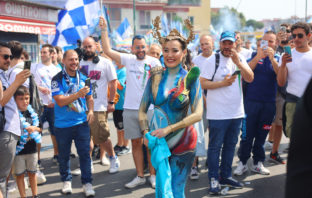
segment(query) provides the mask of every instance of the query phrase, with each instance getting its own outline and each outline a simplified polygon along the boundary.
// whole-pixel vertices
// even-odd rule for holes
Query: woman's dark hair
[[[16,98],[18,96],[30,95],[30,93],[27,87],[26,87],[22,85],[19,87],[18,88],[14,94],[14,98]]]
[[[191,51],[188,49],[187,48],[187,53],[185,57],[184,58],[184,64],[185,66],[188,71],[193,67],[192,62]]]

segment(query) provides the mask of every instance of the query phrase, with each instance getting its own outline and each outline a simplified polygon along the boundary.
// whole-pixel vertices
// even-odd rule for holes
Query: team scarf
[[[23,128],[21,138],[20,136],[19,144],[16,148],[16,154],[17,154],[24,149],[25,144],[31,139],[34,139],[37,144],[40,143],[41,143],[41,134],[37,131],[34,132],[29,134],[29,132],[25,129],[30,126],[34,126],[38,127],[39,125],[39,121],[37,113],[35,112],[31,106],[32,105],[28,105],[27,107],[27,111],[30,113],[30,116],[32,120],[32,124],[28,123],[22,113],[19,111],[20,120]]]

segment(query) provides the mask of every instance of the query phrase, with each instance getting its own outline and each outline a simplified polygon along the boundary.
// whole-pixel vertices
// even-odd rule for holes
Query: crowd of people
[[[195,38],[191,23],[187,19],[184,25],[190,30],[187,39],[174,29],[166,36],[161,36],[158,16],[154,22],[153,35],[158,42],[147,46],[144,36],[135,35],[132,40],[131,53],[111,49],[106,20],[101,17],[99,24],[101,31],[101,41],[97,42],[92,36],[83,39],[81,49],[63,51],[60,47],[44,44],[41,48],[41,63],[33,63],[27,68],[29,56],[19,41],[0,42],[0,104],[2,109],[0,115],[0,198],[8,197],[7,182],[13,175],[21,197],[26,197],[24,177],[27,172],[33,197],[39,197],[36,184],[47,181],[40,169],[41,163],[40,156],[42,127],[44,123],[48,122],[54,152],[52,159],[59,167],[59,172],[63,185],[60,191],[64,194],[72,194],[72,175],[81,175],[81,181],[86,198],[95,196],[92,181],[93,166],[92,157],[94,150],[99,149],[98,157],[102,165],[108,165],[110,174],[117,173],[122,165],[119,160],[120,156],[132,153],[136,175],[131,181],[125,181],[125,188],[131,189],[146,183],[145,170],[149,172],[148,182],[155,189],[156,197],[170,197],[183,198],[187,179],[199,180],[199,157],[207,157],[206,164],[208,168],[209,194],[220,195],[222,185],[234,188],[244,188],[243,183],[234,179],[232,175],[242,175],[249,170],[262,175],[269,175],[271,171],[262,164],[265,160],[265,145],[272,146],[269,159],[280,164],[286,164],[278,152],[283,130],[288,138],[293,137],[292,127],[295,110],[312,78],[312,25],[300,21],[294,24],[282,24],[279,32],[267,31],[257,42],[257,48],[251,49],[249,41],[244,42],[240,32],[224,31],[220,36],[219,49],[214,49],[214,39],[209,35],[200,35],[200,51],[190,52],[186,47]],[[73,140],[79,157],[79,166],[76,170],[70,171],[71,148]],[[117,143],[111,142],[108,116],[111,111],[117,132]],[[239,147],[237,153],[239,160],[238,166],[232,172],[232,164],[238,139]],[[205,134],[208,130],[209,139],[207,153],[205,147]],[[250,167],[246,164],[252,153],[253,161]]]

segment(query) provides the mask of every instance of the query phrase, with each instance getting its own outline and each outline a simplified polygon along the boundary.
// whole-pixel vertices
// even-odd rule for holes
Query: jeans
[[[240,160],[245,165],[250,157],[251,150],[252,151],[254,164],[257,164],[259,161],[264,162],[265,160],[265,155],[264,144],[267,136],[270,130],[272,122],[274,118],[276,109],[275,106],[275,102],[270,103],[250,101],[251,100],[245,100],[246,124],[246,128],[242,132],[242,134],[238,156]]]
[[[92,182],[91,167],[91,160],[89,152],[90,150],[90,130],[87,122],[74,126],[65,128],[55,128],[55,134],[58,145],[59,154],[58,159],[59,165],[59,169],[62,181],[71,181],[72,177],[70,169],[70,155],[72,140],[74,140],[75,144],[79,157],[80,166],[81,172],[81,180],[82,184],[90,183]]]
[[[55,136],[54,129],[54,108],[49,108],[46,106],[44,106],[44,110],[40,118],[41,123],[42,123],[43,125],[46,120],[49,124],[49,130],[51,134]]]
[[[222,148],[221,158],[220,172],[221,178],[226,178],[231,177],[232,173],[232,163],[234,155],[236,145],[238,140],[238,136],[240,132],[242,124],[242,117],[237,119],[217,120],[209,120],[209,135],[208,154],[207,152],[208,158],[207,160],[208,164],[208,179],[214,178],[218,180],[219,178],[219,160],[221,148]]]

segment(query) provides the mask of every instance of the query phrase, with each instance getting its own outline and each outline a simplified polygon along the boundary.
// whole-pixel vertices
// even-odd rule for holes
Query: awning
[[[14,20],[7,17],[4,17],[0,16],[0,31],[11,32],[27,33],[34,34],[38,34],[55,35],[56,29],[55,24],[53,23],[47,22],[47,23],[39,21],[32,20],[28,20],[16,18]]]

